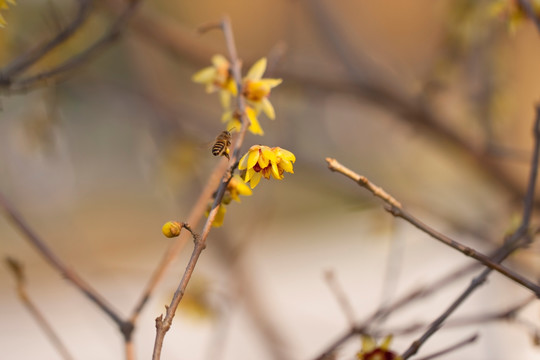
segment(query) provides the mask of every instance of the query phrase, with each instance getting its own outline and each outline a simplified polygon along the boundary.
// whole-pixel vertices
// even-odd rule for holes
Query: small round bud
[[[175,221],[169,221],[164,224],[162,228],[162,232],[166,237],[170,238],[179,236],[182,226],[181,224]]]

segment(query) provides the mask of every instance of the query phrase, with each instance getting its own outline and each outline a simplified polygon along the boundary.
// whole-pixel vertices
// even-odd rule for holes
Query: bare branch
[[[14,226],[19,229],[24,236],[50,264],[54,268],[65,278],[81,291],[104,312],[117,324],[125,338],[129,338],[133,329],[128,323],[124,321],[117,311],[94,289],[73,270],[67,266],[29,226],[22,217],[0,192],[0,207],[5,213],[7,219],[11,221]]]
[[[496,255],[492,257],[495,262],[499,263],[521,246],[523,241],[526,243],[531,241],[528,231],[532,214],[538,169],[538,162],[540,154],[540,106],[536,106],[536,118],[533,129],[534,139],[533,155],[532,157],[527,192],[524,200],[522,221],[520,227],[507,239],[506,244],[501,247]],[[412,343],[410,347],[404,352],[402,356],[404,360],[415,354],[425,341],[439,329],[447,318],[473,293],[476,288],[485,282],[492,270],[491,268],[486,268],[481,274],[474,278],[468,287],[430,326],[420,338]]]
[[[28,54],[24,54],[20,59],[16,59],[13,63],[0,70],[0,90],[3,86],[9,92],[24,92],[40,85],[47,85],[54,81],[58,81],[59,76],[63,75],[85,64],[94,58],[99,52],[104,50],[109,45],[116,41],[127,23],[137,8],[141,0],[130,0],[118,17],[105,33],[105,34],[85,49],[58,65],[49,70],[25,77],[16,78],[17,74],[22,72],[39,60],[55,47],[68,38],[76,29],[82,25],[82,21],[86,18],[88,10],[86,4],[90,4],[90,0],[83,0],[81,7],[79,19],[50,42],[37,50]],[[65,33],[69,29],[66,35],[60,36]],[[84,19],[79,20],[84,15]]]
[[[540,297],[540,286],[539,286],[504,266],[499,264],[486,255],[482,254],[471,248],[466,246],[431,228],[404,210],[401,204],[397,200],[387,193],[381,188],[372,183],[365,177],[357,174],[344,166],[334,159],[327,158],[327,160],[330,170],[339,172],[355,181],[361,186],[369,190],[373,195],[382,199],[390,206],[386,209],[393,215],[402,218],[422,231],[446,245],[451,247],[467,256],[472,257],[491,269],[495,270],[517,283],[533,291],[536,295]]]
[[[63,359],[70,360],[73,358],[59,337],[46,319],[30,298],[26,290],[26,284],[24,270],[22,264],[13,258],[8,257],[5,260],[15,278],[17,291],[19,298],[24,305],[41,328],[55,349],[56,349]]]

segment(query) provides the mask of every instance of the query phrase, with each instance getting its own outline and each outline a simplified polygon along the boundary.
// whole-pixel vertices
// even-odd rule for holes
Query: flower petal
[[[287,160],[282,158],[278,165],[280,168],[289,173],[294,173],[293,168],[293,166],[291,162]]]
[[[260,181],[260,180],[262,176],[260,172],[256,172],[254,176],[251,178],[250,185],[251,188],[254,189]]]
[[[254,150],[251,150],[255,147],[252,147],[249,152],[247,164],[247,169],[249,169],[253,168],[258,161],[259,159],[260,153],[258,148]]]
[[[252,168],[251,168],[247,170],[245,175],[244,182],[249,182],[254,176],[254,175],[258,173]]]
[[[250,107],[246,107],[246,114],[249,120],[250,120],[250,124],[249,129],[251,133],[258,135],[262,135],[265,133],[264,132],[261,127],[257,118],[257,114],[255,110],[254,109]]]
[[[225,90],[221,90],[219,93],[220,97],[220,101],[223,108],[225,109],[229,109],[230,107],[231,93]]]
[[[236,84],[233,78],[231,77],[227,82],[224,87],[224,89],[231,93],[233,96],[237,96],[238,91],[237,88]]]
[[[254,64],[253,65],[248,72],[245,78],[247,79],[254,80],[260,80],[266,69],[267,63],[267,61],[265,57],[263,57]]]
[[[249,152],[248,152],[241,158],[239,162],[238,169],[241,170],[247,169],[247,161]]]
[[[213,67],[207,67],[195,73],[192,77],[192,81],[199,83],[205,84],[212,83],[216,75],[217,70]]]
[[[291,152],[287,150],[277,147],[272,149],[276,152],[276,156],[283,159],[290,161],[293,163],[294,163],[296,159],[294,154]]]
[[[264,158],[268,159],[270,162],[277,163],[277,161],[278,161],[275,153],[272,149],[267,146],[261,146],[261,151],[263,154]],[[262,166],[260,167],[265,167],[267,166],[267,162],[265,166],[260,165]]]
[[[279,180],[283,179],[283,175],[280,172],[276,163],[272,162],[271,171],[272,169],[272,175],[275,179]]]
[[[275,119],[275,111],[271,103],[268,99],[268,98],[265,97],[261,99],[262,109],[262,110],[271,120]]]
[[[266,87],[270,89],[275,87],[281,84],[282,83],[282,79],[264,78],[260,80],[260,83],[264,85]]]
[[[217,54],[213,56],[212,57],[211,61],[215,68],[223,67],[227,66],[228,67],[230,63],[229,62],[224,56],[220,54]]]

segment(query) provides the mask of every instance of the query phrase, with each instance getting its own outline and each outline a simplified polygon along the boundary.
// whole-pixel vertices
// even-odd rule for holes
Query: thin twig
[[[353,327],[355,320],[354,310],[343,289],[337,280],[334,272],[330,270],[325,272],[324,277],[329,288],[336,299],[342,310],[350,326]]]
[[[536,300],[536,296],[532,296],[506,309],[478,315],[470,315],[460,318],[456,318],[452,320],[448,320],[445,324],[445,327],[460,327],[492,322],[496,321],[507,320],[511,321],[515,319],[519,311],[520,311],[535,300]],[[386,329],[385,333],[391,333],[396,336],[399,335],[405,335],[419,331],[421,329],[425,329],[428,325],[427,323],[418,323],[408,324],[407,326],[388,329]],[[374,335],[379,335],[376,333],[370,332]]]
[[[421,358],[415,359],[418,360],[430,360],[441,356],[459,349],[476,341],[479,335],[475,334],[471,336],[445,349],[436,352]]]
[[[361,176],[344,166],[334,159],[326,158],[330,170],[338,172],[350,178],[369,191],[375,196],[385,201],[390,206],[386,208],[392,215],[399,217],[405,220],[422,231],[446,245],[451,247],[467,256],[474,258],[486,266],[498,272],[517,283],[533,291],[536,295],[540,297],[540,287],[527,279],[493,260],[489,257],[473,249],[462,244],[435,230],[422,222],[403,209],[402,204],[382,189],[368,180],[365,176]]]
[[[313,360],[323,360],[327,359],[330,355],[335,353],[336,350],[354,336],[359,335],[366,335],[366,329],[362,327],[351,327],[349,330],[337,339],[322,353]]]
[[[23,304],[25,306],[36,321],[50,341],[55,349],[56,349],[63,359],[72,360],[73,358],[66,347],[41,312],[30,298],[26,290],[26,284],[24,270],[22,264],[13,258],[9,257],[5,259],[7,264],[15,278],[17,291],[19,298]]]
[[[245,113],[245,104],[242,95],[242,81],[240,67],[240,62],[238,58],[231,25],[229,17],[223,17],[221,24],[221,28],[223,32],[228,50],[231,63],[231,71],[237,85],[239,97],[237,95],[237,111],[241,116],[242,126],[238,136],[232,146],[233,150],[230,162],[232,165],[227,169],[217,190],[215,198],[207,219],[202,231],[201,236],[195,239],[195,245],[191,256],[181,280],[174,294],[170,304],[166,309],[165,318],[162,314],[156,320],[156,335],[152,360],[156,360],[160,359],[162,346],[165,335],[170,328],[177,308],[184,295],[186,289],[202,251],[206,248],[206,241],[210,231],[213,222],[221,204],[222,199],[228,184],[232,175],[232,171],[236,168],[241,148],[249,122]]]

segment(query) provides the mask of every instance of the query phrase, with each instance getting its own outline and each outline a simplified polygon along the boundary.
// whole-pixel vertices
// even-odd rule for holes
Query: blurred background
[[[223,227],[212,229],[206,248],[163,348],[163,359],[313,359],[349,328],[348,319],[324,277],[331,270],[354,310],[355,320],[363,319],[387,302],[473,262],[385,212],[380,201],[345,177],[329,171],[324,157],[332,157],[384,188],[427,224],[486,254],[495,249],[520,221],[521,201],[527,183],[535,107],[540,92],[538,31],[526,20],[509,29],[508,13],[494,11],[494,1],[417,1],[399,2],[300,0],[222,2],[203,0],[196,2],[143,2],[117,41],[59,81],[16,93],[2,90],[0,101],[0,190],[52,249],[127,317],[172,240],[162,236],[161,225],[168,220],[185,221],[209,175],[221,160],[210,154],[211,141],[224,129],[218,97],[191,81],[192,74],[209,65],[212,54],[227,54],[223,35],[219,30],[200,35],[197,26],[230,16],[244,71],[263,55],[269,58],[267,76],[284,79],[270,94],[277,119],[260,118],[265,137],[248,134],[243,147],[260,144],[285,148],[296,154],[295,170],[282,181],[262,181],[251,196],[229,206]],[[25,267],[29,294],[76,359],[123,359],[122,339],[114,324],[79,292],[52,269],[5,217],[0,218],[0,255],[17,258]],[[440,359],[535,359],[540,352],[534,345],[540,313],[534,302],[508,321],[474,322],[471,326],[444,326],[421,350],[418,356],[430,354],[477,332],[479,340]],[[0,31],[0,67],[5,66],[30,47],[51,37],[73,19],[77,4],[65,0],[21,1],[2,13],[9,24]],[[0,271],[0,350],[4,359],[61,358],[18,299],[12,274],[5,265]],[[150,358],[155,336],[154,320],[170,301],[193,248],[189,241],[140,316],[134,338],[137,357]],[[27,71],[34,75],[75,55],[105,33],[123,4],[97,0],[87,21],[73,37]],[[453,316],[466,319],[501,313],[528,298],[530,292],[495,273]],[[468,286],[477,270],[392,316],[381,326],[383,332],[433,320]],[[533,280],[539,276],[537,243],[509,259],[508,265]],[[423,329],[414,333],[395,335],[392,348],[402,353]],[[353,359],[361,344],[355,338],[338,352],[337,359]]]

